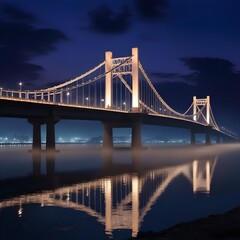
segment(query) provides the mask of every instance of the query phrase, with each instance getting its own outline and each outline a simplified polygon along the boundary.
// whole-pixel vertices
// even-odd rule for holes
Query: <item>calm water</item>
[[[126,239],[131,236],[135,236],[139,231],[158,230],[166,228],[181,222],[191,220],[213,214],[222,213],[232,208],[240,205],[240,145],[234,145],[163,147],[132,152],[128,150],[115,150],[111,152],[105,152],[96,147],[90,148],[78,145],[58,146],[59,152],[48,154],[44,151],[40,154],[28,152],[29,146],[23,147],[0,147],[0,233],[1,239],[111,239]]]

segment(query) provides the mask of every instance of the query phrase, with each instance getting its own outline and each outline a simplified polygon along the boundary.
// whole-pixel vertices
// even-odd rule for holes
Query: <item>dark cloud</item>
[[[235,68],[234,64],[228,60],[217,58],[209,58],[207,57],[203,58],[193,57],[188,58],[182,58],[183,63],[194,73],[182,77],[189,79],[197,83],[197,89],[199,93],[204,93],[209,95],[213,95],[220,99],[225,98],[227,102],[234,102],[238,101],[238,105],[240,103],[239,98],[240,78],[240,74]]]
[[[6,19],[10,19],[9,18],[13,21],[29,21],[36,22],[36,18],[33,14],[25,12],[12,5],[5,3],[4,2],[1,6],[1,11],[2,15],[6,17]]]
[[[150,74],[151,78],[152,81],[155,82],[176,82],[181,81],[180,74],[178,73],[168,73],[158,72],[154,72]]]
[[[157,73],[159,72],[155,72],[150,74],[152,75],[150,76],[161,78],[167,79],[171,79],[174,78],[179,77],[179,73],[163,73],[161,72]]]
[[[174,83],[179,82],[184,83],[189,85],[193,85],[193,86],[197,84],[195,81],[194,74],[186,75],[185,75],[178,73],[174,73],[158,72],[154,72],[150,74],[151,78],[152,81],[158,83]]]
[[[0,42],[0,66],[1,86],[14,86],[15,83],[22,81],[27,85],[38,78],[40,73],[43,69],[41,66],[31,63],[32,58],[37,56],[44,55],[55,49],[55,45],[59,42],[67,39],[63,33],[54,29],[36,29],[33,25],[36,19],[33,15],[25,12],[15,7],[8,5],[1,5],[0,28],[1,35]]]
[[[111,10],[107,5],[102,5],[97,8],[89,13],[90,21],[90,25],[91,29],[97,32],[98,32],[106,34],[116,34],[123,33],[127,31],[130,25],[130,21],[131,15],[128,8],[125,5],[120,12],[116,13]]]
[[[165,0],[135,0],[136,8],[139,15],[143,20],[154,20],[160,18],[165,17],[165,10],[168,5],[168,2]]]

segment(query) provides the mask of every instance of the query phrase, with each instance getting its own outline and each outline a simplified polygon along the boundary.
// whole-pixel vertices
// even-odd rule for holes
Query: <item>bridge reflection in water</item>
[[[39,204],[41,207],[52,206],[63,208],[68,208],[83,212],[93,217],[100,223],[104,225],[106,234],[111,235],[115,229],[127,229],[132,231],[132,236],[136,236],[144,219],[155,203],[161,196],[175,178],[182,174],[187,179],[192,186],[193,193],[200,191],[209,194],[211,187],[211,183],[214,171],[217,161],[217,156],[206,156],[202,159],[193,159],[177,166],[166,166],[158,168],[145,170],[140,164],[141,160],[140,154],[136,152],[132,154],[132,159],[128,173],[116,173],[111,176],[107,171],[114,166],[114,155],[112,151],[108,151],[103,154],[104,158],[104,165],[102,169],[102,177],[64,187],[58,187],[53,190],[44,190],[39,193],[33,193],[2,200],[0,202],[0,209],[8,207],[19,206],[18,211],[19,218],[24,214],[24,205],[29,204]],[[54,182],[55,176],[55,153],[48,153],[46,156],[46,179]],[[41,153],[33,153],[33,175],[36,180],[41,177]]]

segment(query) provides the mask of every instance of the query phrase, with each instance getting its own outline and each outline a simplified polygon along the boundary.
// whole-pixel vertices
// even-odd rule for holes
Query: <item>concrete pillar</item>
[[[50,102],[50,92],[48,92],[48,102]]]
[[[50,118],[49,118],[46,123],[47,124],[46,131],[46,150],[55,150],[55,123],[54,119]]]
[[[139,59],[138,48],[132,48],[132,111],[137,112],[141,111],[140,110],[139,101]]]
[[[142,144],[141,143],[141,122],[135,122],[134,124],[133,122],[132,131],[132,136],[131,147],[134,149],[141,148]]]
[[[209,132],[206,132],[206,140],[205,141],[206,145],[210,145],[211,143],[211,136]]]
[[[41,150],[41,126],[43,123],[41,119],[34,118],[36,119],[28,119],[28,122],[33,125],[33,135],[32,150]]]
[[[105,55],[105,72],[109,72],[105,75],[105,108],[112,108],[112,101],[113,89],[112,72],[110,71],[112,68],[112,52],[106,52]]]
[[[220,136],[218,135],[216,135],[216,142],[218,145],[221,141],[220,140]]]
[[[108,148],[113,148],[113,135],[112,126],[108,123],[103,123],[104,127],[104,132],[103,147],[107,149]]]
[[[191,131],[191,143],[193,146],[196,142],[195,136],[195,132],[192,128]]]

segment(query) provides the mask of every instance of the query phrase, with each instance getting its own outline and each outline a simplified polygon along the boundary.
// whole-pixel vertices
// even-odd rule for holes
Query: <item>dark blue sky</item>
[[[121,0],[123,1],[101,0],[82,1],[76,0],[15,0],[7,1],[0,0],[0,87],[18,88],[18,82],[22,80],[24,88],[41,88],[59,82],[65,81],[86,71],[104,60],[104,52],[110,50],[114,56],[130,56],[132,47],[138,47],[142,64],[162,96],[172,107],[179,111],[184,110],[191,104],[193,94],[199,97],[211,96],[212,105],[218,124],[240,133],[239,121],[240,117],[239,99],[240,79],[240,0]],[[1,119],[0,133],[25,131],[30,131],[28,125],[23,121],[8,121]],[[84,124],[83,130],[76,121],[76,128],[83,132],[88,124]]]

